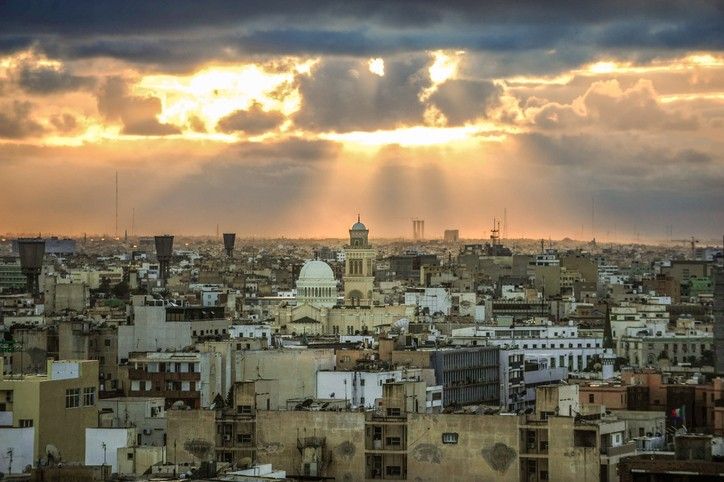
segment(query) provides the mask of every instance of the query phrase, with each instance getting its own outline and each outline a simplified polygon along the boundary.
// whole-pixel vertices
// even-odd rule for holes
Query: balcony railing
[[[636,451],[636,446],[634,442],[630,442],[628,443],[613,447],[601,447],[601,454],[611,457],[632,453]]]

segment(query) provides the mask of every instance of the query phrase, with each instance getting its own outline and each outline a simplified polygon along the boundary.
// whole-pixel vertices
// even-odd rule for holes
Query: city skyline
[[[341,237],[359,211],[377,238],[411,237],[413,218],[425,219],[427,236],[441,237],[444,229],[459,229],[463,238],[487,238],[493,219],[507,213],[509,237],[599,240],[721,239],[724,214],[722,123],[724,119],[724,62],[721,6],[714,2],[608,2],[604,5],[567,7],[526,2],[513,5],[450,3],[443,10],[433,2],[394,4],[351,2],[209,3],[201,12],[179,1],[172,8],[138,2],[68,3],[56,10],[46,3],[7,3],[0,6],[0,178],[7,180],[0,194],[1,232],[73,234],[115,232],[115,173],[119,179],[118,232],[200,234],[229,230],[251,237]]]

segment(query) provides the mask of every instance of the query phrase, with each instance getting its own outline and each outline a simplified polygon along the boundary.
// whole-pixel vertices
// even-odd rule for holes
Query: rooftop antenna
[[[591,199],[591,225],[592,239],[595,239],[596,235],[595,230],[595,198],[592,194]]]
[[[508,231],[507,214],[507,208],[504,208],[503,219],[503,239],[507,239],[508,235]]]
[[[118,172],[116,169],[115,176],[115,226],[114,237],[117,238],[118,236]]]
[[[132,208],[132,212],[131,229],[131,235],[134,236],[135,232],[135,208],[136,207]]]

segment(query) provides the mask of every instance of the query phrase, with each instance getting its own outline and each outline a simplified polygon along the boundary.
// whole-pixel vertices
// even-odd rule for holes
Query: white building
[[[192,345],[195,341],[207,337],[226,336],[230,322],[223,317],[223,307],[178,306],[165,301],[143,296],[133,298],[133,325],[119,325],[118,330],[118,356],[119,362],[128,358],[129,352],[147,352],[160,350],[181,350]]]
[[[164,445],[166,431],[165,402],[164,397],[117,397],[97,400],[97,407],[102,412],[101,423],[103,427],[112,428],[135,427],[137,431],[135,445],[142,446],[156,446],[160,447]]]
[[[112,473],[118,473],[118,462],[117,453],[118,449],[128,447],[133,445],[135,440],[135,429],[131,428],[86,428],[85,453],[85,465],[92,466],[110,465]]]
[[[531,324],[506,327],[500,326],[477,326],[454,329],[451,337],[453,344],[466,346],[489,345],[510,348],[516,348],[524,350],[527,356],[534,356],[538,359],[547,358],[549,368],[564,367],[571,371],[577,371],[585,369],[595,356],[601,356],[603,352],[603,335],[601,331],[594,331],[580,334],[578,327],[571,324],[565,326],[548,324]]]
[[[273,330],[271,326],[266,324],[242,324],[238,325],[231,325],[228,330],[229,336],[232,338],[242,338],[263,339],[267,339],[267,346],[272,346],[272,334]]]
[[[422,369],[410,369],[406,370],[374,371],[317,371],[317,398],[326,399],[347,400],[352,407],[364,407],[370,409],[375,407],[376,400],[382,399],[382,384],[389,382],[396,382],[404,380],[421,380]]]

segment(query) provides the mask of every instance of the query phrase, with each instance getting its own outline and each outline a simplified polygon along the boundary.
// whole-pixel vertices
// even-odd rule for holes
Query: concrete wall
[[[135,435],[135,429],[117,428],[87,428],[85,434],[86,438],[85,451],[85,465],[111,465],[113,474],[118,472],[118,465],[117,452],[119,448],[128,447],[134,443]],[[103,445],[103,444],[105,444],[105,451]]]
[[[549,475],[549,480],[559,482],[579,482],[583,480],[599,480],[600,472],[600,462],[598,432],[590,425],[588,430],[594,432],[595,446],[591,447],[585,447],[575,441],[574,426],[574,417],[550,417],[548,421],[549,431],[549,463],[548,467]]]
[[[205,460],[211,461],[215,459],[214,450],[216,434],[215,411],[207,410],[170,410],[166,412],[167,418],[167,459],[169,463],[187,463],[198,464]],[[207,452],[203,449],[211,447]]]
[[[322,370],[334,370],[335,364],[335,354],[333,349],[280,349],[272,350],[234,352],[234,370],[236,381],[241,381],[261,378],[278,380],[279,386],[279,403],[284,407],[288,399],[295,398],[314,397],[316,393],[316,372]]]
[[[364,436],[365,430],[365,414],[358,412],[312,412],[291,411],[287,412],[257,412],[257,450],[258,464],[271,463],[276,470],[284,470],[290,475],[300,474],[302,470],[302,456],[297,447],[297,438],[320,436],[325,438],[325,463],[321,475],[344,481],[360,480],[364,478],[365,450]]]
[[[0,456],[2,459],[0,462],[0,472],[7,474],[14,474],[21,473],[27,465],[32,465],[35,463],[34,458],[34,447],[35,427],[23,428],[18,428],[4,427],[0,429]],[[8,452],[12,449],[13,459],[11,468],[9,462]]]
[[[407,479],[419,481],[462,481],[475,480],[520,481],[519,458],[518,416],[495,416],[424,414],[408,414],[408,439]],[[458,433],[458,444],[442,444],[443,433]]]

